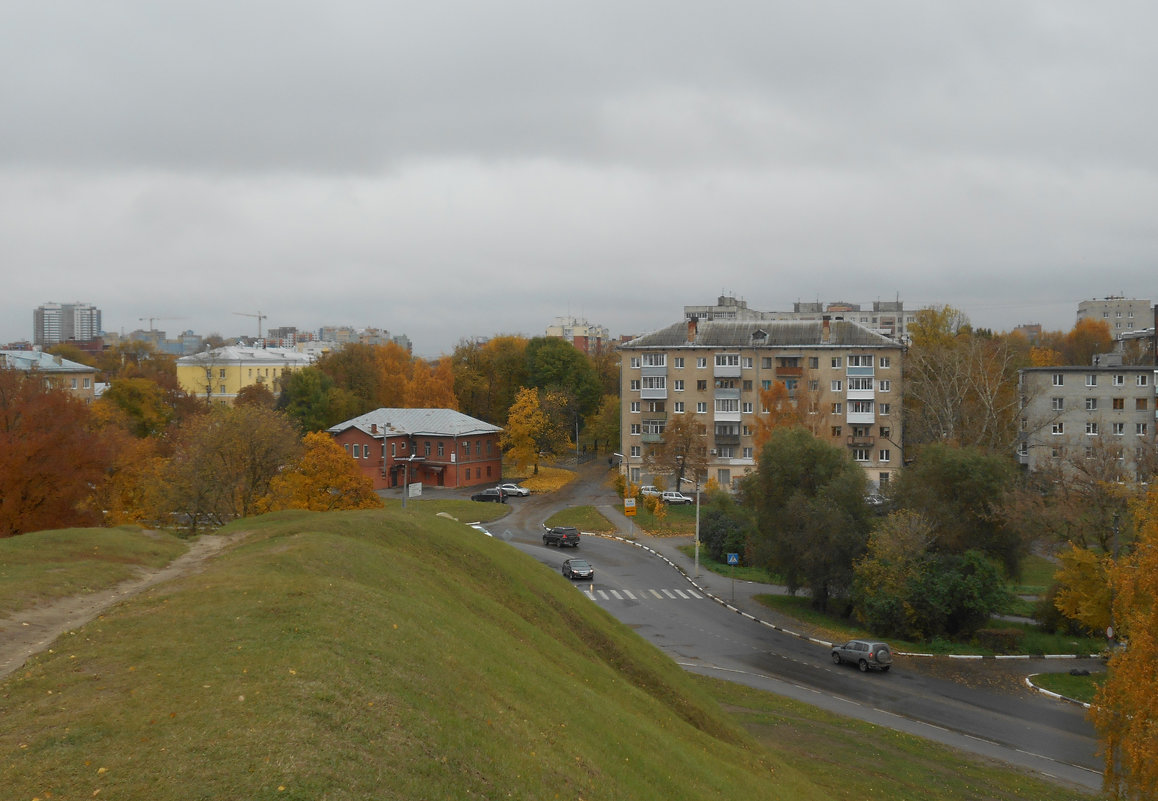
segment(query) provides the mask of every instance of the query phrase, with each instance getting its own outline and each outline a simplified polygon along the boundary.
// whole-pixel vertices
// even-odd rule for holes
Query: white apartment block
[[[36,308],[33,313],[33,341],[36,346],[45,347],[73,340],[86,341],[97,339],[101,334],[101,310],[92,305],[77,302],[68,304],[48,303]]]
[[[1078,305],[1077,320],[1089,319],[1103,321],[1108,325],[1111,335],[1117,340],[1124,334],[1139,329],[1153,328],[1155,322],[1152,303],[1147,299],[1136,299],[1117,296],[1111,296],[1101,299],[1082,300]]]
[[[834,322],[841,321],[854,322],[872,331],[893,339],[905,340],[918,310],[906,310],[902,301],[876,301],[870,304],[857,304],[840,301],[825,304],[818,302],[794,302],[792,311],[760,311],[749,308],[746,301],[731,296],[721,295],[714,306],[684,306],[685,320],[732,321],[778,320],[798,320],[819,322],[826,318]]]
[[[1019,371],[1019,388],[1022,404],[1018,460],[1031,471],[1053,467],[1074,470],[1080,459],[1101,459],[1109,463],[1117,462],[1116,480],[1146,480],[1141,468],[1154,462],[1156,411],[1158,407],[1154,366],[1121,365],[1113,356],[1102,355],[1096,365],[1028,368]]]
[[[763,409],[759,393],[782,381],[797,404],[806,403],[820,418],[809,428],[850,453],[874,486],[885,484],[902,465],[902,345],[853,321],[822,321],[712,320],[693,318],[621,344],[622,447],[628,479],[634,483],[651,483],[643,461],[648,446],[662,441],[666,422],[677,415],[695,415],[707,432],[709,455],[708,477],[730,489],[756,466],[754,434]]]

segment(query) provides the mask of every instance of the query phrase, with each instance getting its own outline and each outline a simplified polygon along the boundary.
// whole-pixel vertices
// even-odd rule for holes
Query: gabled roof
[[[878,347],[899,348],[900,344],[853,321],[835,320],[828,322],[829,336],[825,338],[823,321],[799,320],[717,321],[713,319],[681,322],[636,338],[620,346],[621,349],[727,348],[842,347]]]
[[[241,363],[267,365],[283,364],[300,366],[312,363],[313,359],[311,355],[287,348],[263,348],[240,346],[224,346],[177,359],[178,365],[211,365],[211,366]]]
[[[90,366],[68,360],[52,354],[38,351],[0,350],[0,368],[14,369],[26,371],[38,371],[44,373],[95,373],[96,369]]]
[[[501,432],[502,428],[450,409],[424,409],[381,408],[335,425],[326,430],[334,435],[352,427],[372,436],[471,436]]]

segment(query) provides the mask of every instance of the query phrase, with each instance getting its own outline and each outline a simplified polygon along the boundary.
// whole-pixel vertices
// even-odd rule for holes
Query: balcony
[[[874,376],[874,368],[870,366],[868,367],[847,367],[846,375],[850,377],[870,377]]]
[[[659,433],[644,433],[640,435],[642,443],[655,444],[663,441],[663,435]]]
[[[850,447],[872,447],[875,442],[875,437],[871,436],[857,436],[851,435],[847,437],[847,445]]]
[[[804,372],[803,367],[795,366],[796,367],[786,366],[777,366],[775,369],[775,373],[777,377],[802,377]]]
[[[740,434],[724,434],[716,433],[714,436],[714,441],[716,446],[735,446],[740,444]]]
[[[715,388],[713,397],[716,399],[722,399],[739,400],[741,391],[739,388]]]
[[[869,388],[867,389],[850,389],[846,390],[846,398],[849,400],[873,400],[875,397],[875,393],[873,388]]]
[[[667,386],[660,388],[644,388],[640,390],[640,396],[642,400],[664,400],[668,398]]]
[[[741,367],[738,365],[715,365],[714,370],[714,377],[719,378],[739,378],[741,375]]]
[[[846,413],[846,422],[850,425],[872,425],[876,423],[874,411],[864,412],[850,412]]]

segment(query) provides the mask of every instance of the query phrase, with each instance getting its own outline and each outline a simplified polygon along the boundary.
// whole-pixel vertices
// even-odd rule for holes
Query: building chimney
[[[698,325],[698,320],[696,317],[692,317],[688,320],[687,333],[687,341],[690,343],[694,343],[696,337]]]
[[[375,436],[378,432],[376,423],[371,423],[370,428],[370,433]]]
[[[827,314],[822,317],[822,343],[829,343],[831,339],[831,319]]]

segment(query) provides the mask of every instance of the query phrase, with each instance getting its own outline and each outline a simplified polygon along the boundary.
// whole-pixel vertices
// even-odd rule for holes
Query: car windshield
[[[586,570],[589,566],[587,562],[583,560],[572,560],[570,564],[572,569]]]

